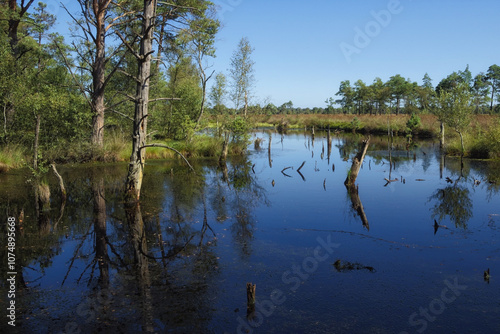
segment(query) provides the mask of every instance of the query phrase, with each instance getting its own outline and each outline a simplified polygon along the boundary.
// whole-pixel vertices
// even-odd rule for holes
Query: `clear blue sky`
[[[255,63],[254,103],[263,103],[267,99],[278,106],[290,100],[298,107],[324,107],[327,97],[334,97],[342,80],[349,80],[353,83],[360,78],[369,85],[378,76],[385,82],[392,75],[399,74],[419,83],[427,71],[435,84],[454,71],[463,70],[468,63],[473,75],[486,71],[491,64],[500,64],[500,0],[358,0],[354,1],[338,0],[312,0],[308,1],[288,0],[212,0],[219,8],[218,16],[223,26],[218,36],[217,47],[217,58],[213,60],[214,69],[227,75],[231,57],[241,37],[247,37],[255,50],[252,56]],[[63,35],[69,38],[66,23],[68,19],[63,10],[59,8],[59,1],[47,1],[50,10],[58,15]],[[64,4],[75,9],[75,1],[63,0]],[[379,13],[379,23],[372,13]],[[368,36],[359,37],[359,30]],[[341,46],[353,52],[342,51]]]

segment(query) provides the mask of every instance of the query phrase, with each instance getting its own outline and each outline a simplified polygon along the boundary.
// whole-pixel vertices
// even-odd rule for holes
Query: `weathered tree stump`
[[[352,165],[350,170],[344,183],[345,185],[349,187],[354,186],[356,179],[358,175],[368,148],[370,139],[370,137],[368,137],[368,138],[364,140],[357,155],[354,157]]]

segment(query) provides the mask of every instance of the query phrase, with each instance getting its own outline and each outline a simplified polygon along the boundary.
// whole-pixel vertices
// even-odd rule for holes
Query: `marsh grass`
[[[27,153],[26,149],[19,145],[9,145],[0,149],[0,172],[5,172],[11,168],[15,168],[22,167],[27,159]]]
[[[359,133],[382,134],[387,134],[389,130],[396,134],[404,135],[406,130],[406,125],[411,116],[409,115],[351,115],[337,114],[333,115],[305,114],[299,115],[288,115],[254,116],[252,119],[256,127],[277,126],[285,120],[289,124],[289,128],[310,128],[313,126],[319,130],[324,130],[329,129],[335,131],[340,131],[351,132],[354,130]],[[415,135],[421,137],[430,137],[437,136],[439,125],[435,116],[431,115],[419,115],[422,121],[421,126],[415,130]]]

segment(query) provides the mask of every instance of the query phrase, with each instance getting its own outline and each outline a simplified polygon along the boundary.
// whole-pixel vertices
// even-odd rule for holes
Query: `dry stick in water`
[[[301,169],[304,165],[305,165],[306,161],[303,161],[303,162],[297,170],[299,173]]]
[[[284,167],[286,168],[282,169],[281,173],[285,176],[288,177],[292,177],[284,172],[286,171],[286,170],[291,168],[293,167]]]
[[[58,172],[56,168],[55,164],[51,164],[50,166],[55,174],[59,181],[59,184],[62,196],[62,201],[65,202],[66,200],[67,195],[66,190],[64,184],[63,178],[61,176]]]

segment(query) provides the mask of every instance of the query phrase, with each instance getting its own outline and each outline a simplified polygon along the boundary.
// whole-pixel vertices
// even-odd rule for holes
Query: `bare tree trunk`
[[[463,158],[465,154],[465,150],[464,143],[463,135],[461,131],[457,131],[460,137],[461,143],[461,157]]]
[[[204,108],[206,99],[206,85],[209,78],[208,79],[204,78],[206,79],[202,79],[202,98],[199,115],[197,119],[195,128],[197,128],[198,127],[201,120],[204,112]]]
[[[444,122],[441,121],[440,124],[440,148],[443,149],[444,149],[445,143],[445,127]]]
[[[227,159],[228,152],[229,146],[229,139],[230,135],[228,131],[227,130],[224,134],[224,138],[222,150],[221,155],[219,159],[219,165],[224,165]]]
[[[245,100],[244,109],[244,114],[245,118],[247,117],[248,101],[248,93],[245,89],[245,93],[244,102]]]
[[[369,137],[363,141],[362,145],[358,154],[354,157],[350,172],[349,173],[344,183],[347,186],[354,186],[356,179],[358,175],[364,159],[366,153],[369,145],[370,138]]]
[[[153,36],[156,12],[156,0],[144,0],[144,9],[142,25],[142,38],[140,42],[140,49],[139,53],[135,55],[138,62],[138,73],[137,77],[138,81],[136,90],[135,103],[135,110],[133,134],[133,142],[132,153],[130,159],[126,188],[128,200],[139,200],[141,190],[145,160],[145,151],[143,148],[146,143],[147,125],[149,94],[149,86],[151,70],[151,61],[153,50]]]
[[[35,171],[38,169],[38,157],[39,141],[40,123],[41,119],[41,115],[39,113],[36,118],[35,137],[34,145],[33,162],[33,167]]]
[[[104,129],[104,116],[105,104],[104,99],[105,81],[106,75],[105,71],[106,63],[105,36],[106,32],[105,21],[107,10],[110,0],[100,1],[94,0],[93,8],[96,21],[96,38],[95,42],[96,50],[96,54],[93,68],[92,69],[93,84],[92,107],[93,111],[92,124],[92,132],[91,143],[99,147],[103,147]]]

